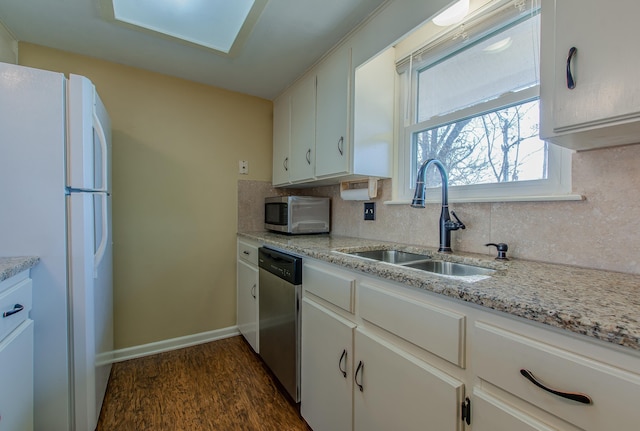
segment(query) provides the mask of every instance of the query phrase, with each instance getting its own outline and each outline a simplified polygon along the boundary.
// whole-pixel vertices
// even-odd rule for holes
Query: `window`
[[[491,13],[471,20],[451,33],[437,39],[398,63],[397,67],[400,78],[400,142],[397,195],[399,201],[412,198],[418,169],[424,161],[433,158],[440,160],[448,170],[451,200],[463,201],[507,200],[566,194],[570,192],[570,152],[540,140],[538,136],[539,110],[539,15],[536,10],[520,11],[513,7],[513,2],[502,1]],[[427,186],[439,186],[439,175],[429,172]],[[435,201],[439,198],[437,193],[428,193],[427,197]]]

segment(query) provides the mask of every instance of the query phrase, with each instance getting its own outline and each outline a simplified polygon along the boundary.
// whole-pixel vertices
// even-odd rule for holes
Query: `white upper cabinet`
[[[389,49],[355,70],[351,67],[351,47],[343,46],[322,61],[318,67],[310,72],[274,101],[273,185],[278,186],[309,184],[333,184],[342,180],[366,177],[390,177],[392,172],[394,99],[393,95],[395,75],[393,49]],[[356,83],[352,85],[355,76]]]
[[[328,58],[319,67],[317,73],[316,108],[316,177],[322,177],[330,175],[349,173],[350,148],[350,143],[348,127],[349,121],[349,106],[351,63],[351,49],[342,49]]]
[[[286,92],[279,96],[274,102],[273,147],[273,185],[286,185],[289,181],[289,167],[290,139],[291,109],[291,100],[290,93]]]
[[[637,78],[637,71],[640,67],[640,56],[636,55],[637,48],[632,29],[636,27],[636,18],[640,13],[640,3],[633,0],[619,0],[613,3],[593,0],[542,0],[541,56],[541,116],[540,133],[541,137],[560,145],[579,150],[640,142],[640,83]]]
[[[289,165],[289,180],[292,182],[299,182],[313,179],[315,168],[315,133],[316,125],[315,116],[316,82],[315,75],[309,74],[299,82],[291,90],[291,120],[290,131],[291,135]]]

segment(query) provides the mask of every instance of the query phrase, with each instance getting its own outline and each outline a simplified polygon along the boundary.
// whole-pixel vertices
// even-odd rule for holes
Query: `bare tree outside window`
[[[539,101],[535,100],[490,112],[470,118],[419,132],[414,135],[415,172],[425,159],[435,158],[441,161],[449,171],[449,185],[464,185],[497,183],[547,179],[547,144],[538,138]],[[437,185],[440,177],[430,174],[428,180],[429,184]]]

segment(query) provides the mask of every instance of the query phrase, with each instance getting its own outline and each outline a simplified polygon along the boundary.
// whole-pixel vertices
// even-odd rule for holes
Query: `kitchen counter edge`
[[[515,259],[505,263],[495,261],[491,256],[467,253],[441,254],[430,248],[382,241],[336,236],[328,234],[291,236],[268,232],[239,232],[238,236],[280,249],[337,265],[369,275],[439,294],[555,327],[640,351],[640,323],[637,318],[640,314],[640,275],[622,273]],[[452,260],[496,269],[496,273],[489,278],[471,282],[354,257],[340,252],[370,250],[377,248],[398,249],[429,254],[439,259]]]
[[[12,277],[17,274],[21,272],[29,269],[36,265],[40,261],[40,257],[30,256],[21,256],[19,257],[0,257],[0,282]]]

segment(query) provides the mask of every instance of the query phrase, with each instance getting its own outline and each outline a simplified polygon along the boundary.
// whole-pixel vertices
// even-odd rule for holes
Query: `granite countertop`
[[[563,329],[634,349],[640,351],[640,275],[627,274],[515,259],[505,262],[499,262],[486,255],[462,253],[444,254],[432,249],[380,241],[328,235],[289,236],[267,232],[245,232],[237,235],[285,250],[390,280]],[[342,252],[371,250],[380,248],[399,249],[432,255],[438,259],[489,267],[497,271],[490,277],[462,278],[440,276],[430,273],[350,256]]]
[[[0,257],[0,282],[1,282],[25,270],[29,269],[37,264],[41,260],[37,257],[31,256],[26,256],[22,257]]]

